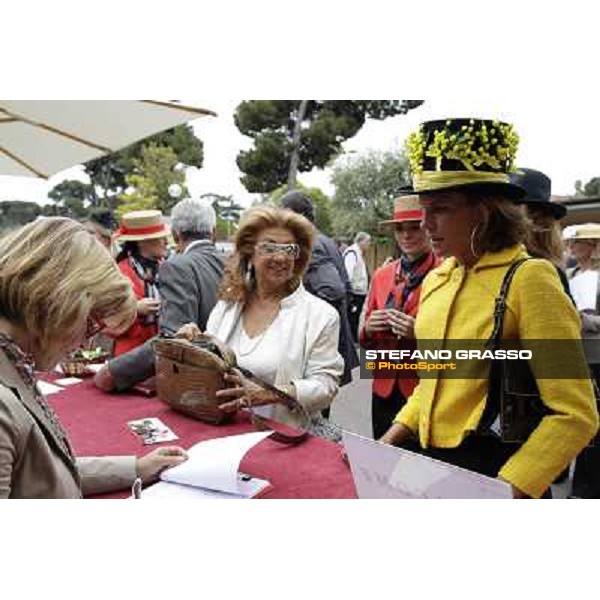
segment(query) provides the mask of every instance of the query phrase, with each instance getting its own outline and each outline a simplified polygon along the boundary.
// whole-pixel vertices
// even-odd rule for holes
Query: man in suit
[[[215,247],[216,214],[211,205],[195,199],[185,199],[176,204],[171,211],[171,230],[177,246],[177,254],[161,265],[159,272],[159,282],[162,302],[159,317],[159,332],[172,336],[186,323],[195,322],[204,332],[209,315],[217,301],[217,292],[223,273],[223,262]],[[110,361],[95,377],[95,385],[106,391],[123,391],[155,375],[155,362],[151,339],[142,345]]]
[[[353,340],[347,313],[347,300],[352,291],[342,257],[333,240],[317,230],[310,264],[304,279],[304,285],[309,292],[327,302],[337,310],[340,317],[340,330],[338,350],[344,360],[344,371],[340,381],[341,386],[351,382],[352,378],[351,372],[359,363]],[[298,190],[293,190],[284,195],[281,201],[281,206],[302,215],[314,224],[315,220],[314,207],[311,199],[305,194]]]

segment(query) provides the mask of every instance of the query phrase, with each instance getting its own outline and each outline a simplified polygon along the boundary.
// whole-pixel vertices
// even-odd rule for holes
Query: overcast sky
[[[568,103],[561,99],[525,97],[492,101],[480,100],[426,100],[425,105],[402,116],[380,121],[369,121],[356,136],[344,145],[345,150],[359,153],[370,149],[385,150],[400,148],[406,137],[421,121],[438,118],[457,117],[476,117],[497,118],[513,123],[521,137],[518,162],[519,166],[540,169],[552,178],[554,195],[568,195],[573,193],[575,181],[581,179],[584,183],[595,176],[600,176],[600,160],[598,150],[597,102],[593,94],[583,95]],[[232,196],[246,206],[254,197],[247,193],[239,180],[240,175],[235,162],[239,150],[250,147],[252,141],[240,134],[233,122],[233,113],[240,100],[222,101],[183,99],[185,103],[212,109],[218,113],[218,118],[206,117],[193,122],[196,134],[203,140],[205,156],[203,169],[188,169],[187,181],[191,194],[213,193]],[[0,200],[19,199],[46,203],[48,191],[63,179],[85,179],[81,168],[73,168],[56,175],[47,181],[30,178],[0,177]],[[321,187],[326,193],[333,194],[328,171],[316,170],[308,174],[303,173],[298,177],[303,184]]]

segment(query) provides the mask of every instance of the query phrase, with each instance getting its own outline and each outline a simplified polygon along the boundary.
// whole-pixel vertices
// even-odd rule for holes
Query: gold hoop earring
[[[475,236],[479,228],[480,224],[478,223],[472,230],[470,236],[470,249],[472,254],[475,258],[479,258],[479,254],[475,249]]]

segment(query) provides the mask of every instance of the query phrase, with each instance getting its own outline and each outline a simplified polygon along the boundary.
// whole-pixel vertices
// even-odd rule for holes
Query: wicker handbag
[[[221,424],[231,418],[231,413],[226,413],[217,407],[224,401],[216,397],[216,392],[227,387],[224,377],[236,363],[235,355],[215,337],[203,335],[192,343],[184,339],[161,337],[153,342],[156,365],[156,381],[157,395],[174,409],[191,417],[213,424]]]
[[[156,379],[157,395],[175,410],[202,421],[217,425],[230,420],[233,414],[222,411],[218,406],[224,401],[216,396],[216,392],[229,386],[223,376],[237,371],[264,389],[273,392],[279,403],[283,404],[291,411],[301,414],[305,423],[304,428],[298,434],[276,429],[248,406],[252,422],[257,429],[274,431],[270,439],[287,444],[297,444],[306,439],[309,433],[336,441],[341,438],[341,432],[337,426],[317,416],[311,417],[306,410],[296,399],[254,375],[251,371],[238,366],[234,352],[216,338],[208,334],[203,334],[192,342],[177,338],[159,338],[153,342],[156,361]]]

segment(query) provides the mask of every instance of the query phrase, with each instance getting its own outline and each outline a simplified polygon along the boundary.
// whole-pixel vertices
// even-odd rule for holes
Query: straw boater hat
[[[442,191],[480,190],[484,192],[496,192],[515,200],[523,197],[525,193],[521,186],[510,181],[510,173],[516,170],[514,166],[519,138],[512,125],[490,120],[457,118],[453,119],[429,121],[422,124],[407,140],[407,152],[412,173],[413,193],[420,194]]]
[[[410,221],[422,221],[424,216],[424,212],[420,206],[418,195],[405,195],[395,199],[395,206],[393,219],[380,222],[379,225],[387,225]]]
[[[566,240],[600,240],[600,224],[592,223],[588,223],[586,224],[567,226],[563,232],[563,238]]]
[[[123,215],[119,229],[115,233],[115,238],[116,242],[137,241],[168,237],[169,231],[163,219],[161,211],[157,210],[144,210],[126,213]]]
[[[549,211],[556,220],[562,219],[567,214],[567,208],[563,205],[551,201],[551,182],[550,178],[540,171],[526,168],[520,168],[510,175],[511,182],[521,186],[525,190],[526,194],[519,202],[533,208],[541,208]]]

